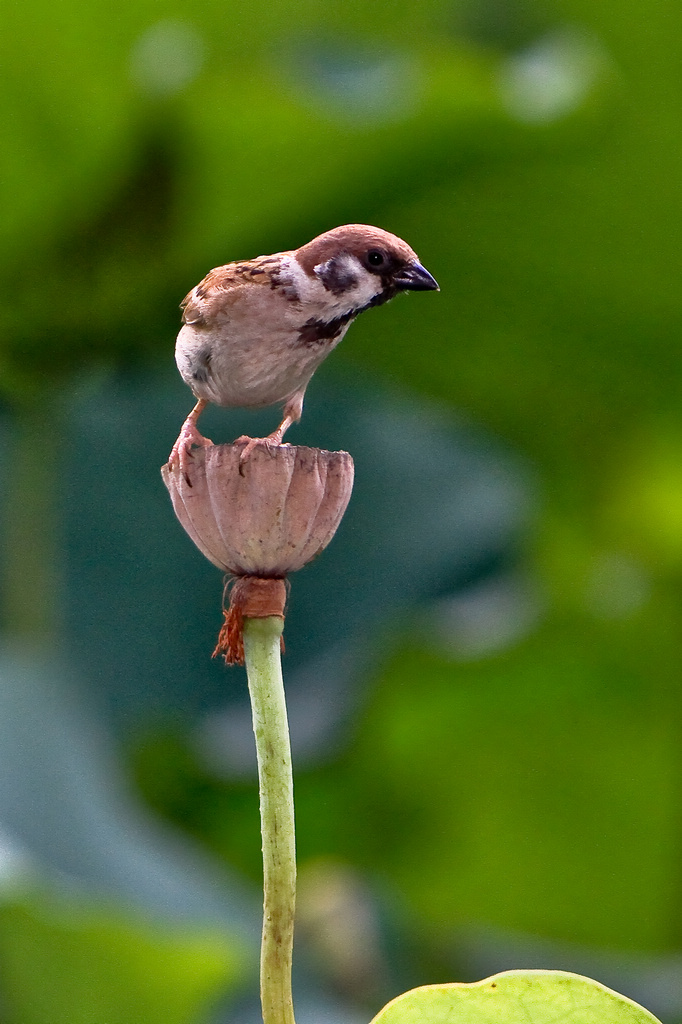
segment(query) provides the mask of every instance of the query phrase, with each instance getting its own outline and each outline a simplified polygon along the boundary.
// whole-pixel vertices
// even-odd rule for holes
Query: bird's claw
[[[193,421],[186,421],[171,451],[168,461],[169,469],[172,471],[177,467],[184,477],[188,487],[192,487],[189,472],[188,461],[192,459],[193,453],[193,446],[200,447],[209,447],[213,445],[212,441],[201,434]]]
[[[241,476],[244,476],[243,468],[255,448],[261,446],[265,448],[270,454],[274,454],[274,449],[282,445],[281,435],[277,432],[262,438],[252,438],[247,435],[243,435],[237,438],[233,443],[236,445],[245,445],[240,454],[239,463],[239,472]]]

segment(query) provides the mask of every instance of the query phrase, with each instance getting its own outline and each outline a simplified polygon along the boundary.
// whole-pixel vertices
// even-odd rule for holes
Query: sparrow
[[[361,224],[349,224],[326,231],[298,249],[227,264],[213,269],[181,302],[183,325],[177,338],[175,356],[179,372],[198,400],[186,420],[169,457],[169,467],[185,473],[193,445],[205,446],[213,444],[198,431],[197,420],[208,402],[224,407],[265,407],[283,402],[283,418],[278,428],[265,438],[239,437],[235,443],[246,443],[240,459],[244,462],[257,444],[280,445],[288,426],[300,420],[306,388],[316,368],[341,341],[353,320],[363,311],[382,304],[404,291],[440,290],[438,284],[406,242],[383,229]]]

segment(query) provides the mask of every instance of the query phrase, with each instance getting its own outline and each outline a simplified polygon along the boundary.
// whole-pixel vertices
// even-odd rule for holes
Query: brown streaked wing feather
[[[187,294],[180,304],[183,314],[183,323],[201,326],[215,301],[220,299],[234,289],[239,289],[244,286],[262,285],[270,287],[272,283],[273,272],[278,268],[281,256],[286,254],[282,253],[266,256],[261,256],[251,260],[234,262],[212,269],[199,284]]]

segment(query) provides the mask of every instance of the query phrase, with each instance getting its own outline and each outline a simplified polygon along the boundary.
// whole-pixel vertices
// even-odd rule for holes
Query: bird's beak
[[[439,285],[431,274],[417,261],[413,261],[405,266],[394,278],[394,284],[401,290],[439,290]]]

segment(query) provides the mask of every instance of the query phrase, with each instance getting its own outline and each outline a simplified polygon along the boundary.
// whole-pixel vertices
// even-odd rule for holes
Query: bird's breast
[[[242,303],[234,302],[205,326],[185,325],[179,333],[176,346],[176,361],[182,377],[197,396],[222,406],[245,406],[260,407],[283,402],[306,385],[317,367],[342,338],[350,321],[350,316],[328,326],[320,309],[269,295],[251,301],[247,310]]]

